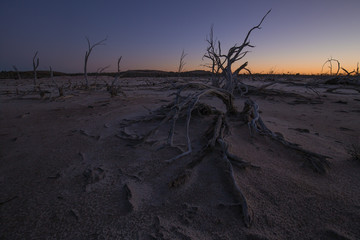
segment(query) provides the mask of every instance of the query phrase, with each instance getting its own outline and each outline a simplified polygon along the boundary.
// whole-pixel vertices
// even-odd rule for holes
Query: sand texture
[[[267,137],[257,134],[251,135],[247,125],[231,122],[232,133],[227,137],[230,152],[255,166],[246,169],[234,167],[234,180],[248,201],[252,223],[250,227],[245,226],[241,207],[235,201],[232,187],[220,155],[208,153],[200,162],[188,167],[203,143],[205,132],[214,119],[212,115],[193,113],[190,126],[190,134],[194,153],[170,162],[166,161],[181,153],[178,147],[162,147],[172,123],[166,123],[145,143],[136,143],[122,136],[140,136],[159,124],[161,120],[151,117],[145,122],[144,117],[154,116],[155,110],[172,102],[177,86],[190,82],[205,83],[207,79],[195,78],[120,78],[119,83],[124,94],[112,98],[106,90],[105,82],[111,83],[112,77],[99,77],[90,90],[81,89],[82,77],[65,77],[55,77],[57,84],[73,84],[65,89],[65,95],[60,98],[50,79],[40,79],[46,91],[43,98],[33,91],[32,79],[16,80],[10,79],[0,80],[0,239],[246,239],[360,239],[360,162],[352,160],[346,149],[352,144],[360,144],[360,95],[357,86],[319,84],[315,87],[306,87],[305,83],[322,80],[295,76],[260,77],[255,80],[245,79],[246,83],[256,87],[272,83],[263,94],[253,93],[249,95],[260,107],[261,117],[269,129],[280,134],[288,141],[299,144],[301,148],[327,156],[330,166],[325,174],[316,173],[304,160],[302,155]],[[175,131],[174,144],[186,150],[185,118],[179,118]],[[214,97],[207,96],[200,100],[215,107],[224,112],[224,104]],[[239,110],[243,108],[245,98],[236,97],[235,104]]]

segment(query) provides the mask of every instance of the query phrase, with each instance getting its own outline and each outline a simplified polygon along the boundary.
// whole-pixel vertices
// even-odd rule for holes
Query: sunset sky
[[[107,37],[106,45],[96,47],[89,59],[89,71],[95,71],[101,67],[111,65],[108,71],[116,71],[117,58],[123,55],[122,70],[145,69],[176,71],[182,50],[188,54],[185,59],[185,71],[204,68],[202,58],[207,47],[206,38],[212,24],[214,24],[214,36],[221,41],[224,50],[237,43],[241,43],[249,29],[257,24],[268,10],[273,9],[264,22],[261,30],[254,31],[250,39],[255,46],[247,56],[245,60],[249,61],[249,69],[258,73],[268,73],[272,71],[276,73],[320,73],[322,65],[329,57],[337,58],[346,69],[353,70],[360,61],[360,0],[354,0],[255,0],[251,1],[235,0],[116,0],[101,1],[90,0],[86,1],[64,0],[1,0],[0,7],[1,35],[0,40],[0,71],[10,71],[15,64],[20,71],[32,70],[32,59],[35,52],[39,52],[40,70],[48,70],[51,64],[53,70],[72,73],[83,71],[84,57],[87,47],[86,36],[94,43]]]

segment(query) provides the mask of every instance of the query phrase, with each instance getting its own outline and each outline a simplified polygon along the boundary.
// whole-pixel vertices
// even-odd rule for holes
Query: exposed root
[[[228,180],[231,182],[231,186],[233,195],[234,195],[235,199],[240,205],[242,209],[242,212],[244,223],[246,227],[250,227],[252,223],[252,218],[249,213],[249,210],[247,201],[244,195],[236,183],[233,168],[231,162],[225,152],[223,152],[222,160],[223,160],[225,165],[224,169],[226,169],[224,171],[227,175]]]
[[[222,154],[222,160],[224,160],[225,165],[223,169],[231,185],[232,193],[236,201],[236,204],[241,206],[245,226],[250,227],[252,221],[252,217],[250,216],[247,201],[244,195],[241,191],[235,180],[233,170],[233,164],[241,168],[245,168],[249,167],[256,168],[260,167],[253,166],[251,163],[244,161],[236,155],[232,154],[228,151],[228,143],[224,139],[225,134],[229,133],[229,127],[227,123],[226,116],[223,114],[218,114],[215,118],[214,122],[209,128],[206,132],[206,136],[208,140],[206,145],[199,151],[196,154],[193,158],[193,160],[188,163],[183,173],[176,178],[170,182],[169,186],[173,187],[177,187],[185,183],[185,180],[189,178],[191,174],[191,170],[201,162],[206,156],[210,154],[214,155],[214,151]],[[188,151],[173,158],[172,161],[181,157],[188,153]]]
[[[323,102],[320,98],[320,93],[314,88],[309,85],[301,85],[312,91],[317,95],[318,99],[314,99],[304,96],[300,94],[291,92],[287,92],[277,89],[266,89],[267,87],[280,82],[272,82],[268,84],[265,84],[262,86],[258,88],[253,86],[248,86],[249,90],[249,94],[256,96],[262,96],[266,97],[271,96],[282,97],[295,98],[296,100],[289,104],[323,104]]]
[[[206,112],[210,113],[215,112],[219,113],[219,111],[205,104],[199,104],[200,98],[206,95],[215,95],[223,101],[227,108],[227,112],[236,112],[235,108],[233,104],[232,95],[228,92],[226,90],[210,87],[206,85],[202,84],[186,84],[174,95],[176,95],[174,103],[168,105],[165,109],[163,108],[154,112],[162,112],[161,116],[164,116],[159,124],[155,127],[142,136],[129,136],[123,131],[118,136],[125,139],[134,140],[141,142],[146,142],[149,138],[157,133],[160,127],[161,127],[166,123],[172,120],[172,125],[169,131],[167,142],[168,145],[173,147],[173,138],[175,130],[176,123],[178,118],[187,115],[186,126],[186,136],[188,149],[186,153],[181,154],[178,156],[170,160],[172,161],[187,155],[191,153],[191,142],[189,134],[189,128],[192,111],[196,108],[200,114]],[[192,87],[197,87],[205,90],[191,94],[186,97],[181,97],[181,92]],[[152,117],[136,120],[129,123],[132,124],[136,122],[149,121],[153,120],[155,118]],[[208,89],[204,88],[207,86]]]
[[[217,141],[220,144],[223,155],[224,156],[225,156],[228,161],[230,161],[231,164],[234,164],[240,168],[244,169],[248,167],[254,168],[256,169],[260,169],[260,167],[252,165],[250,162],[247,162],[243,160],[237,156],[233,154],[231,154],[228,150],[228,145],[222,138],[218,138]]]
[[[306,150],[301,148],[298,144],[292,143],[284,139],[281,135],[274,133],[269,129],[266,126],[262,120],[259,114],[259,108],[257,104],[250,99],[247,99],[245,103],[244,108],[242,113],[246,118],[250,130],[251,136],[256,132],[262,135],[265,135],[280,143],[286,147],[301,153],[308,164],[314,171],[322,174],[326,173],[329,166],[329,161],[327,160],[328,156],[323,155]]]
[[[185,119],[185,126],[186,150],[166,161],[170,163],[183,157],[191,155],[191,159],[186,165],[184,171],[169,183],[169,187],[178,187],[184,184],[191,175],[191,170],[204,160],[203,159],[211,154],[213,156],[221,155],[222,165],[222,169],[225,173],[231,185],[231,191],[235,198],[236,204],[241,206],[243,218],[245,226],[250,227],[253,218],[246,199],[240,188],[237,184],[234,175],[233,165],[242,169],[246,168],[259,169],[260,167],[254,165],[229,152],[229,144],[226,140],[226,136],[231,134],[231,127],[229,121],[238,121],[248,125],[250,133],[253,137],[255,133],[268,137],[297,152],[304,156],[305,162],[315,171],[324,174],[329,166],[328,157],[302,149],[296,144],[285,140],[282,135],[271,131],[263,122],[259,113],[259,106],[249,98],[245,102],[244,107],[242,112],[238,112],[233,104],[233,95],[228,91],[203,84],[196,84],[190,83],[183,86],[174,94],[175,98],[174,102],[155,111],[149,116],[132,121],[127,121],[130,125],[135,123],[159,120],[161,119],[160,123],[145,134],[141,136],[128,132],[124,126],[120,137],[139,143],[149,142],[148,139],[156,134],[161,127],[166,124],[170,125],[166,143],[160,148],[169,147],[182,148],[174,145],[175,129],[177,123],[179,119]],[[214,120],[205,133],[205,143],[199,151],[193,148],[190,136],[190,124],[193,113],[201,116],[206,115],[214,116]],[[226,113],[222,112],[213,107],[200,102],[200,98],[209,95],[215,96],[220,99],[226,106]],[[189,93],[185,96],[182,95],[186,89],[199,89],[198,92]]]

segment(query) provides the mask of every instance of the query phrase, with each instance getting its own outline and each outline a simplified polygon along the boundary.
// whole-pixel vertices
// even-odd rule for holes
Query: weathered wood
[[[91,46],[90,41],[88,37],[86,37],[86,38],[88,45],[88,49],[85,54],[84,65],[84,75],[87,89],[88,87],[89,89],[89,84],[87,72],[87,65],[88,59],[94,47],[98,46],[99,45],[103,45],[104,43],[107,39],[107,37],[104,39],[92,45]]]
[[[241,70],[245,70],[251,74],[250,70],[246,68],[249,62],[246,62],[241,65],[234,71],[232,71],[232,65],[236,62],[240,61],[246,56],[249,51],[245,51],[244,49],[249,48],[253,48],[254,46],[250,44],[249,38],[252,32],[256,29],[261,29],[261,25],[267,16],[271,11],[270,9],[263,17],[258,25],[255,26],[249,30],[242,44],[240,45],[235,44],[234,46],[229,49],[227,54],[222,53],[221,45],[220,41],[215,42],[213,35],[213,25],[211,28],[209,36],[207,39],[209,45],[206,54],[202,57],[211,60],[210,66],[213,74],[217,74],[221,71],[225,79],[225,85],[222,87],[230,93],[233,94],[235,89],[238,85],[236,78]],[[237,88],[239,89],[241,95],[244,95],[241,88]],[[220,85],[216,85],[217,88]],[[247,90],[245,87],[245,93]]]
[[[246,117],[250,131],[252,135],[256,132],[260,134],[265,135],[276,141],[280,143],[286,147],[296,151],[305,157],[305,159],[309,164],[313,170],[317,172],[322,174],[326,173],[326,172],[330,165],[328,159],[327,161],[328,156],[323,155],[306,150],[298,146],[298,144],[292,143],[286,140],[280,135],[272,132],[265,124],[261,118],[259,114],[259,108],[257,104],[250,99],[247,99],[244,106],[243,113]]]
[[[35,58],[37,57],[38,52],[37,50],[33,58],[33,64],[34,80],[34,87],[35,91],[37,87],[37,69],[39,65],[39,58]],[[35,60],[36,59],[36,62]]]
[[[232,165],[225,151],[223,151],[222,160],[223,160],[225,165],[224,168],[224,172],[226,173],[228,180],[230,183],[232,187],[232,193],[234,196],[236,201],[241,205],[243,218],[244,223],[246,227],[250,227],[252,223],[252,217],[251,217],[249,212],[250,212],[247,201],[244,195],[236,182]],[[220,145],[224,146],[224,141],[223,141],[219,139],[218,142],[219,140]]]

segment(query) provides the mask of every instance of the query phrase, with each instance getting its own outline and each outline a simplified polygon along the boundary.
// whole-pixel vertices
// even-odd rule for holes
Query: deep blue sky
[[[0,40],[0,70],[12,70],[12,65],[16,65],[19,70],[31,70],[34,52],[39,51],[40,69],[48,70],[50,64],[54,70],[66,72],[83,72],[84,53],[87,49],[86,35],[92,43],[107,37],[106,45],[95,47],[89,60],[89,70],[94,71],[100,67],[111,65],[108,71],[115,71],[117,58],[123,55],[122,70],[135,69],[154,69],[175,71],[183,48],[187,54],[185,70],[202,69],[202,58],[207,45],[205,41],[211,25],[214,24],[214,34],[221,41],[224,49],[236,43],[242,42],[248,30],[257,24],[269,9],[273,10],[263,24],[262,29],[252,33],[251,42],[256,46],[248,56],[249,68],[255,72],[268,72],[272,70],[279,73],[286,72],[319,73],[326,58],[333,57],[341,61],[344,67],[353,69],[360,60],[360,0],[337,1],[333,0],[255,0],[251,1],[235,0],[184,0],[180,1],[168,0],[112,0],[104,1],[32,0],[1,0],[0,7],[1,35]]]

